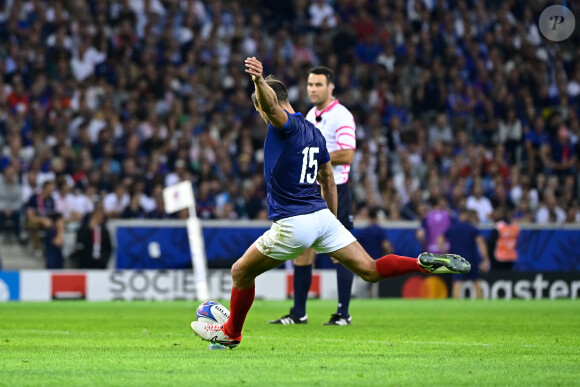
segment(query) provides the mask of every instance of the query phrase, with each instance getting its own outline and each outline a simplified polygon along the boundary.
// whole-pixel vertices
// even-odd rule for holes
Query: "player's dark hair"
[[[334,83],[334,73],[330,68],[323,66],[318,66],[314,67],[309,70],[309,74],[323,75],[325,76],[327,80],[327,84]]]
[[[264,79],[269,86],[273,89],[276,95],[279,104],[289,104],[288,94],[288,90],[284,83],[276,78],[274,75],[268,75]],[[255,91],[251,96],[254,105],[257,105],[257,97]]]

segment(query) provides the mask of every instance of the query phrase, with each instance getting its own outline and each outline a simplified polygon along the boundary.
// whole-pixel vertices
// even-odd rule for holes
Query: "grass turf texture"
[[[286,313],[291,303],[256,301],[247,319],[242,344],[234,350],[207,351],[208,344],[191,333],[189,325],[198,302],[125,302],[97,303],[68,301],[45,303],[11,303],[0,305],[0,385],[202,385],[397,385],[578,385],[580,378],[580,304],[571,300],[545,301],[458,301],[352,300],[353,326],[321,326],[335,310],[335,301],[309,301],[309,324],[294,326],[268,325],[266,321]]]

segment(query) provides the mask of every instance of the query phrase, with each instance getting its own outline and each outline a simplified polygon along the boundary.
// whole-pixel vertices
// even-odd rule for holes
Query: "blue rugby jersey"
[[[264,149],[264,175],[267,186],[268,211],[270,221],[314,212],[328,207],[321,195],[317,189],[316,177],[320,166],[330,161],[330,156],[326,147],[325,138],[318,129],[304,118],[301,113],[291,114],[287,112],[288,122],[281,128],[276,128],[269,124]]]

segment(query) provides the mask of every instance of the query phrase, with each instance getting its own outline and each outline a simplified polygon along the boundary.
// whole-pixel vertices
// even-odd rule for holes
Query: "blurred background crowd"
[[[307,70],[317,64],[336,70],[335,96],[353,112],[357,125],[357,151],[351,174],[356,216],[364,218],[370,208],[379,208],[386,220],[420,220],[442,198],[452,211],[465,207],[476,211],[479,222],[493,222],[496,210],[510,209],[510,216],[521,221],[544,223],[580,222],[578,159],[580,128],[580,46],[577,32],[567,41],[557,44],[547,41],[538,30],[537,20],[546,3],[533,0],[290,0],[286,1],[112,0],[65,1],[61,0],[1,0],[0,5],[0,205],[2,221],[28,222],[31,227],[55,224],[55,212],[66,222],[77,221],[97,209],[111,218],[165,218],[161,189],[182,180],[192,180],[196,195],[198,216],[204,219],[265,219],[267,215],[265,186],[262,174],[263,149],[266,127],[251,103],[252,82],[244,72],[243,59],[254,55],[264,63],[266,74],[274,73],[288,85],[293,108],[305,114],[311,106],[306,91]]]

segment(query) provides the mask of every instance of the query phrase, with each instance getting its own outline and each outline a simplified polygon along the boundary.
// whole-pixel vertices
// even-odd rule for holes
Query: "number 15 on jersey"
[[[306,147],[302,152],[303,156],[303,160],[300,179],[300,183],[304,183],[306,178],[306,182],[310,184],[314,183],[316,180],[318,168],[318,161],[315,155],[319,153],[319,147]],[[307,173],[307,170],[311,170],[313,167],[313,173]]]

